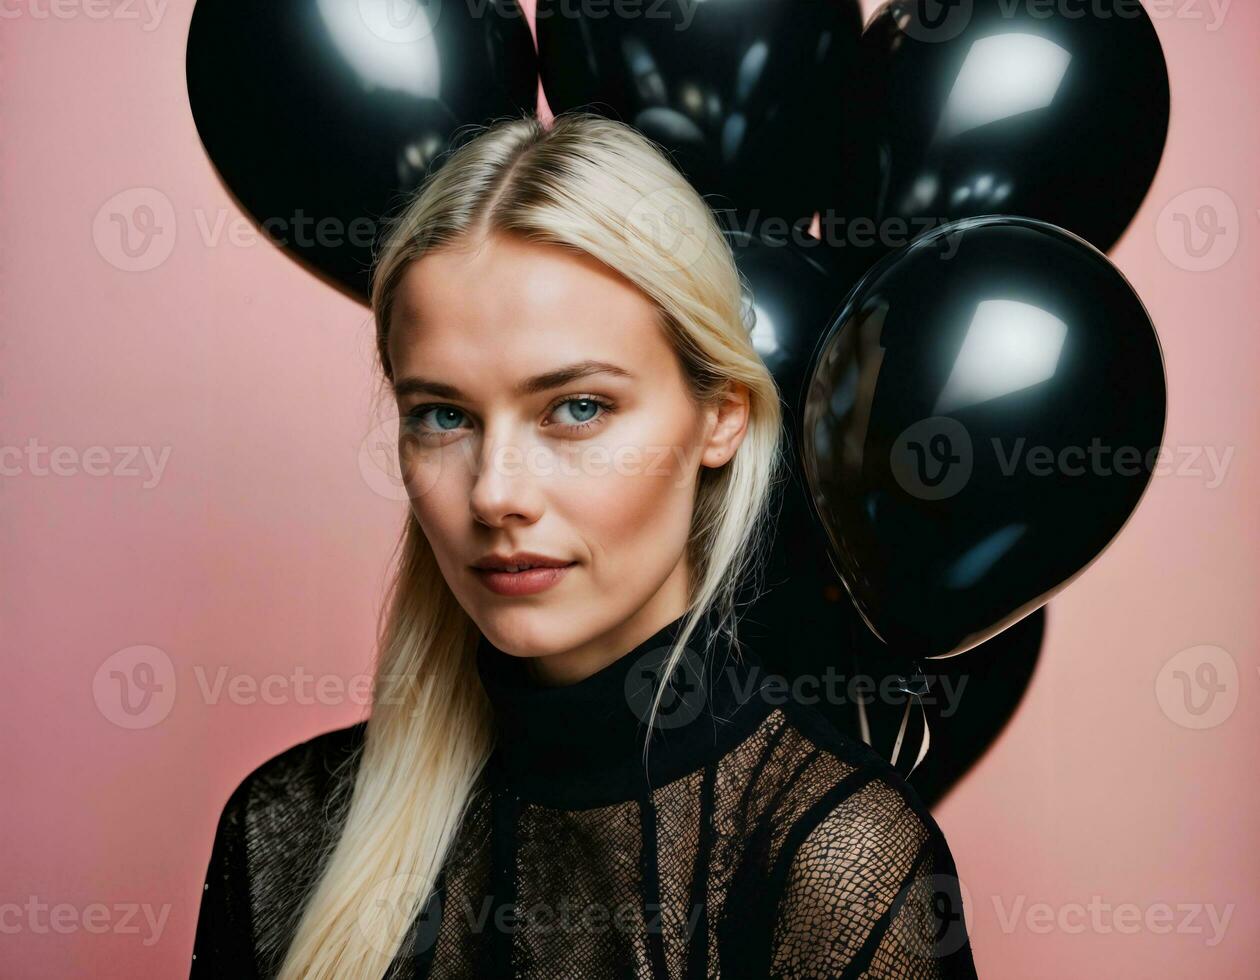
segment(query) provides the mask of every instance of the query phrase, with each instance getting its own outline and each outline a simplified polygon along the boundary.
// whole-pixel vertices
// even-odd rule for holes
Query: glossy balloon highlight
[[[1131,286],[1100,252],[1062,229],[1029,219],[1005,216],[971,219],[943,227],[879,262],[856,286],[830,328],[812,368],[803,420],[803,464],[813,503],[827,533],[835,566],[865,622],[890,649],[909,657],[943,657],[967,650],[1034,610],[1088,566],[1114,538],[1135,508],[1159,459],[1166,403],[1162,355],[1152,323]]]
[[[852,94],[867,114],[863,138],[878,150],[882,170],[880,191],[867,210],[849,211],[850,217],[872,217],[882,230],[899,220],[935,226],[951,220],[989,214],[1020,214],[1057,224],[1107,251],[1121,237],[1148,191],[1163,153],[1171,103],[1167,67],[1154,26],[1138,0],[1096,0],[1053,4],[979,0],[944,3],[892,0],[874,15],[862,37],[863,66]]]
[[[186,59],[189,99],[200,137],[223,180],[266,235],[354,297],[365,301],[373,246],[385,218],[420,183],[461,125],[534,112],[537,92],[536,54],[528,26],[514,0],[488,0],[478,8],[435,0],[359,0],[269,0],[259,3],[198,0],[192,16]]]

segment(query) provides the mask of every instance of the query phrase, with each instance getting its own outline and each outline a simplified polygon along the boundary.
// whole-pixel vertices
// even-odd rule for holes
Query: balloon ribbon
[[[908,779],[925,757],[930,745],[930,728],[922,699],[927,693],[930,687],[929,681],[916,662],[911,676],[896,675],[894,689],[908,695],[889,763],[895,767],[904,740],[912,705],[917,703],[921,713],[923,725],[923,738],[916,758],[904,778]],[[857,701],[860,737],[868,745],[872,744],[869,722],[864,702],[860,697]]]

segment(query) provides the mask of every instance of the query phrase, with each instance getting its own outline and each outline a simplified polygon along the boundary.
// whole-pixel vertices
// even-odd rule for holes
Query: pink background
[[[217,219],[250,229],[218,182],[196,136],[184,85],[184,51],[192,0],[176,0],[154,21],[141,5],[96,19],[80,4],[59,18],[35,2],[6,5],[0,89],[3,93],[0,447],[45,447],[35,465],[10,450],[0,488],[3,784],[0,824],[0,975],[30,977],[172,977],[185,975],[214,821],[229,791],[254,764],[301,739],[358,718],[356,692],[306,687],[317,676],[329,685],[369,670],[376,609],[404,505],[372,478],[375,381],[369,313],[262,241],[212,240]],[[1127,530],[1089,571],[1050,604],[1044,653],[1023,707],[992,750],[937,809],[968,892],[975,956],[982,977],[1253,977],[1260,958],[1260,856],[1254,752],[1260,741],[1257,493],[1260,399],[1255,381],[1260,125],[1256,104],[1260,8],[1237,0],[1214,31],[1208,0],[1149,3],[1167,54],[1174,96],[1170,141],[1154,187],[1113,258],[1150,307],[1163,341],[1170,393],[1167,438],[1182,471],[1157,476]],[[154,269],[126,272],[108,245],[109,214],[147,201],[154,187],[174,209],[170,256]],[[155,665],[162,690],[128,729],[111,669],[134,675],[135,657]],[[1206,656],[1223,686],[1206,717],[1179,709],[1173,670],[1194,668]],[[1197,264],[1182,245],[1175,214],[1193,214],[1212,203],[1227,233]],[[170,452],[159,480],[117,446]],[[1234,454],[1216,486],[1203,449]],[[1231,916],[1215,942],[1209,913]],[[1091,922],[1090,901],[1111,906]]]

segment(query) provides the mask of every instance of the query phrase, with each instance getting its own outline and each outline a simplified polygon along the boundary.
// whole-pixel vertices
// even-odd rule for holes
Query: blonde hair
[[[582,112],[557,115],[549,128],[533,117],[503,119],[468,131],[477,137],[454,148],[392,224],[374,261],[371,300],[384,382],[394,381],[387,349],[392,300],[405,268],[432,250],[470,243],[497,232],[578,250],[614,269],[653,300],[693,396],[701,404],[720,395],[727,382],[743,383],[751,393],[750,417],[742,445],[727,465],[701,470],[687,548],[691,601],[661,676],[668,679],[701,617],[714,611],[720,631],[736,642],[737,595],[748,574],[755,581],[769,537],[770,503],[784,464],[779,390],[754,347],[743,317],[746,285],[713,212],[657,145],[625,124]],[[410,511],[400,543],[401,554],[383,611],[373,707],[342,831],[305,905],[281,968],[280,978],[380,978],[396,956],[412,919],[425,905],[467,809],[474,785],[493,745],[490,709],[474,665],[478,631],[442,578],[430,546]],[[665,685],[661,682],[652,709],[653,720]]]

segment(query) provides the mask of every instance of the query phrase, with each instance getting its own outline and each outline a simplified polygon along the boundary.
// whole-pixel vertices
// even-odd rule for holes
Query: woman
[[[242,781],[223,809],[204,890],[193,961],[193,976],[583,978],[975,976],[951,855],[936,823],[907,785],[870,750],[835,733],[815,713],[772,696],[758,663],[736,640],[735,594],[763,559],[772,495],[783,466],[779,395],[741,320],[741,279],[713,214],[657,147],[631,128],[592,115],[567,114],[545,129],[536,119],[503,120],[458,149],[405,209],[375,261],[372,298],[381,366],[400,413],[399,462],[411,503],[383,630],[371,720],[315,738],[268,761]]]

